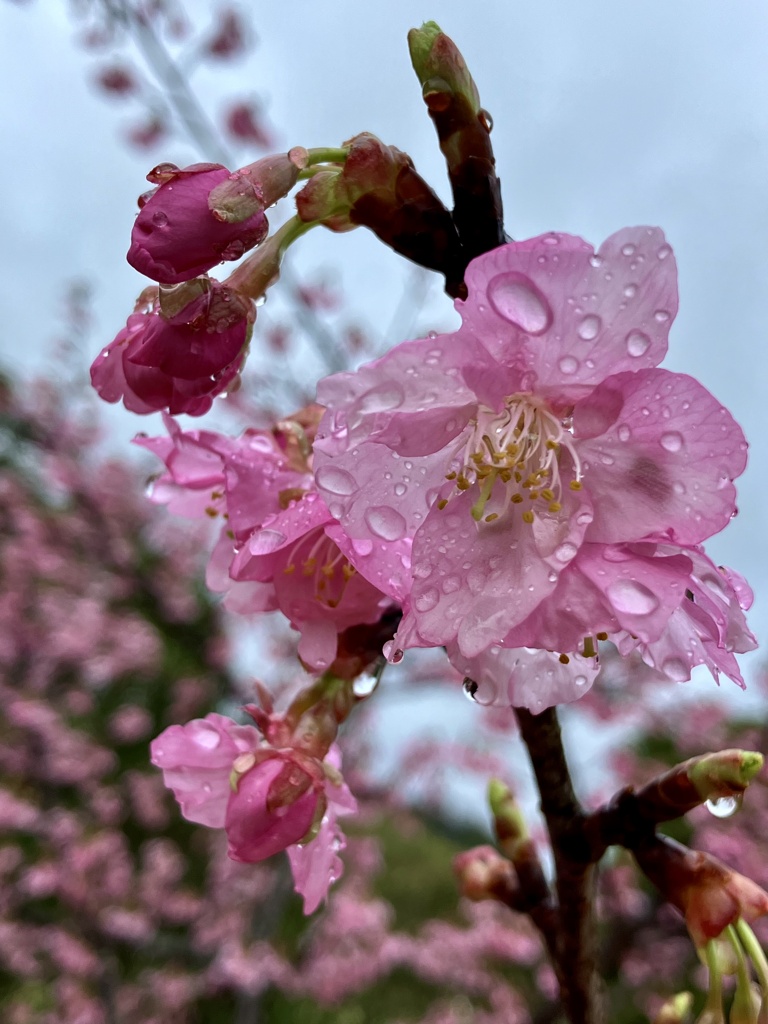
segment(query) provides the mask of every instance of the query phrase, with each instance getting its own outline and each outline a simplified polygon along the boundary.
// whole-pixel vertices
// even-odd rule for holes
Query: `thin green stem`
[[[763,991],[768,993],[768,960],[757,938],[749,925],[743,919],[739,919],[735,926],[736,931],[747,954],[750,958]]]

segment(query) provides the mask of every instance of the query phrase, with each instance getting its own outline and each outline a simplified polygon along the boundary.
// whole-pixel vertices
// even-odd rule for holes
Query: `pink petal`
[[[240,726],[230,719],[211,712],[203,719],[194,720],[183,726],[173,724],[150,744],[152,763],[162,769],[165,785],[173,791],[184,816],[189,820],[213,827],[224,827],[226,807],[230,794],[229,777],[233,763],[239,754],[258,748],[260,736],[253,726]]]
[[[605,406],[604,392],[612,394],[615,420],[601,435],[583,440],[577,445],[584,469],[584,482],[594,500],[595,519],[589,531],[589,540],[611,543],[662,535],[684,544],[695,544],[725,527],[735,511],[735,489],[732,482],[745,468],[747,447],[742,431],[725,408],[693,378],[659,369],[612,376],[574,411],[574,431],[579,438],[581,418],[592,405]]]
[[[456,302],[465,327],[484,343],[501,362],[523,345],[530,370],[536,375],[538,391],[572,399],[585,392],[585,385],[595,385],[611,373],[658,365],[666,352],[668,332],[678,307],[675,258],[658,228],[625,228],[607,239],[596,255],[584,240],[556,233],[500,247],[472,261],[465,276],[470,294],[465,302]]]

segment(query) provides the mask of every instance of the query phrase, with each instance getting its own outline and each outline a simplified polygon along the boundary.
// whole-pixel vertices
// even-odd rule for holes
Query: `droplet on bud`
[[[723,819],[733,816],[740,808],[742,804],[742,797],[740,796],[728,796],[720,797],[715,799],[707,800],[705,805],[710,814],[718,818]]]

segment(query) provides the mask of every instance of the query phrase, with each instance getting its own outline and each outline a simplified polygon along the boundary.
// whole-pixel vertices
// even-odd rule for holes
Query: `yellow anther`
[[[582,489],[582,485],[580,481],[576,480],[572,480],[569,485],[571,490],[578,491]]]
[[[445,479],[448,480],[455,480],[457,477],[457,473],[454,471],[452,471],[445,475]]]
[[[541,491],[541,497],[548,501],[553,501],[555,497],[554,493],[550,488],[546,488]]]
[[[608,639],[608,633],[603,631],[596,633],[596,638],[600,641],[607,641]]]
[[[559,662],[565,665],[569,664],[570,660],[569,656],[566,654],[560,654],[559,658]]]
[[[531,524],[534,522],[534,513],[530,510],[526,510],[523,514],[522,518],[526,523]]]
[[[227,529],[226,534],[229,539],[233,541],[235,540],[235,535],[233,531],[232,530],[228,530]]]
[[[342,567],[342,572],[345,580],[349,580],[355,574],[356,570],[349,562],[345,562]]]
[[[316,567],[317,563],[317,559],[315,557],[311,557],[302,563],[302,567],[304,575],[311,575],[314,571]]]
[[[283,569],[284,574],[290,574],[294,572],[296,567],[294,563],[292,563],[287,566]]]
[[[456,485],[459,490],[464,491],[469,489],[471,485],[469,481],[462,475],[458,477]]]
[[[534,500],[538,499],[539,495],[539,492],[535,490],[530,490],[529,495],[530,500]]]
[[[440,499],[437,503],[437,507],[439,510],[443,510],[447,505],[449,500],[445,499]]]
[[[508,469],[503,469],[499,471],[499,477],[504,483],[508,483],[512,477],[512,472]]]
[[[547,449],[554,451],[558,450],[560,447],[559,443],[549,438],[546,443]]]
[[[327,563],[326,565],[322,566],[321,570],[322,574],[326,577],[331,577],[334,572],[334,567],[333,563]]]
[[[556,501],[551,501],[548,508],[551,513],[556,513],[562,511],[562,504]]]
[[[486,516],[484,521],[488,523],[489,523],[495,520],[499,517],[497,513],[492,513],[487,516]]]
[[[205,508],[205,512],[209,517],[213,518],[217,517],[218,512],[214,507],[209,506]]]
[[[224,496],[224,490],[216,489],[211,492],[211,498],[214,500],[218,500]]]
[[[512,503],[519,504],[523,502],[523,497],[520,493],[515,493],[510,499]]]

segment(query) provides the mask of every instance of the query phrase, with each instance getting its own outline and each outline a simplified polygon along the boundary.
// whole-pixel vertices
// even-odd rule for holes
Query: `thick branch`
[[[559,914],[559,927],[556,956],[564,1006],[572,1024],[601,1024],[604,1020],[596,972],[595,925],[593,918],[594,859],[584,830],[585,816],[574,792],[562,744],[560,729],[555,710],[551,708],[536,717],[524,709],[516,709],[518,722],[531,759],[541,798],[541,809],[546,821],[554,853]]]

